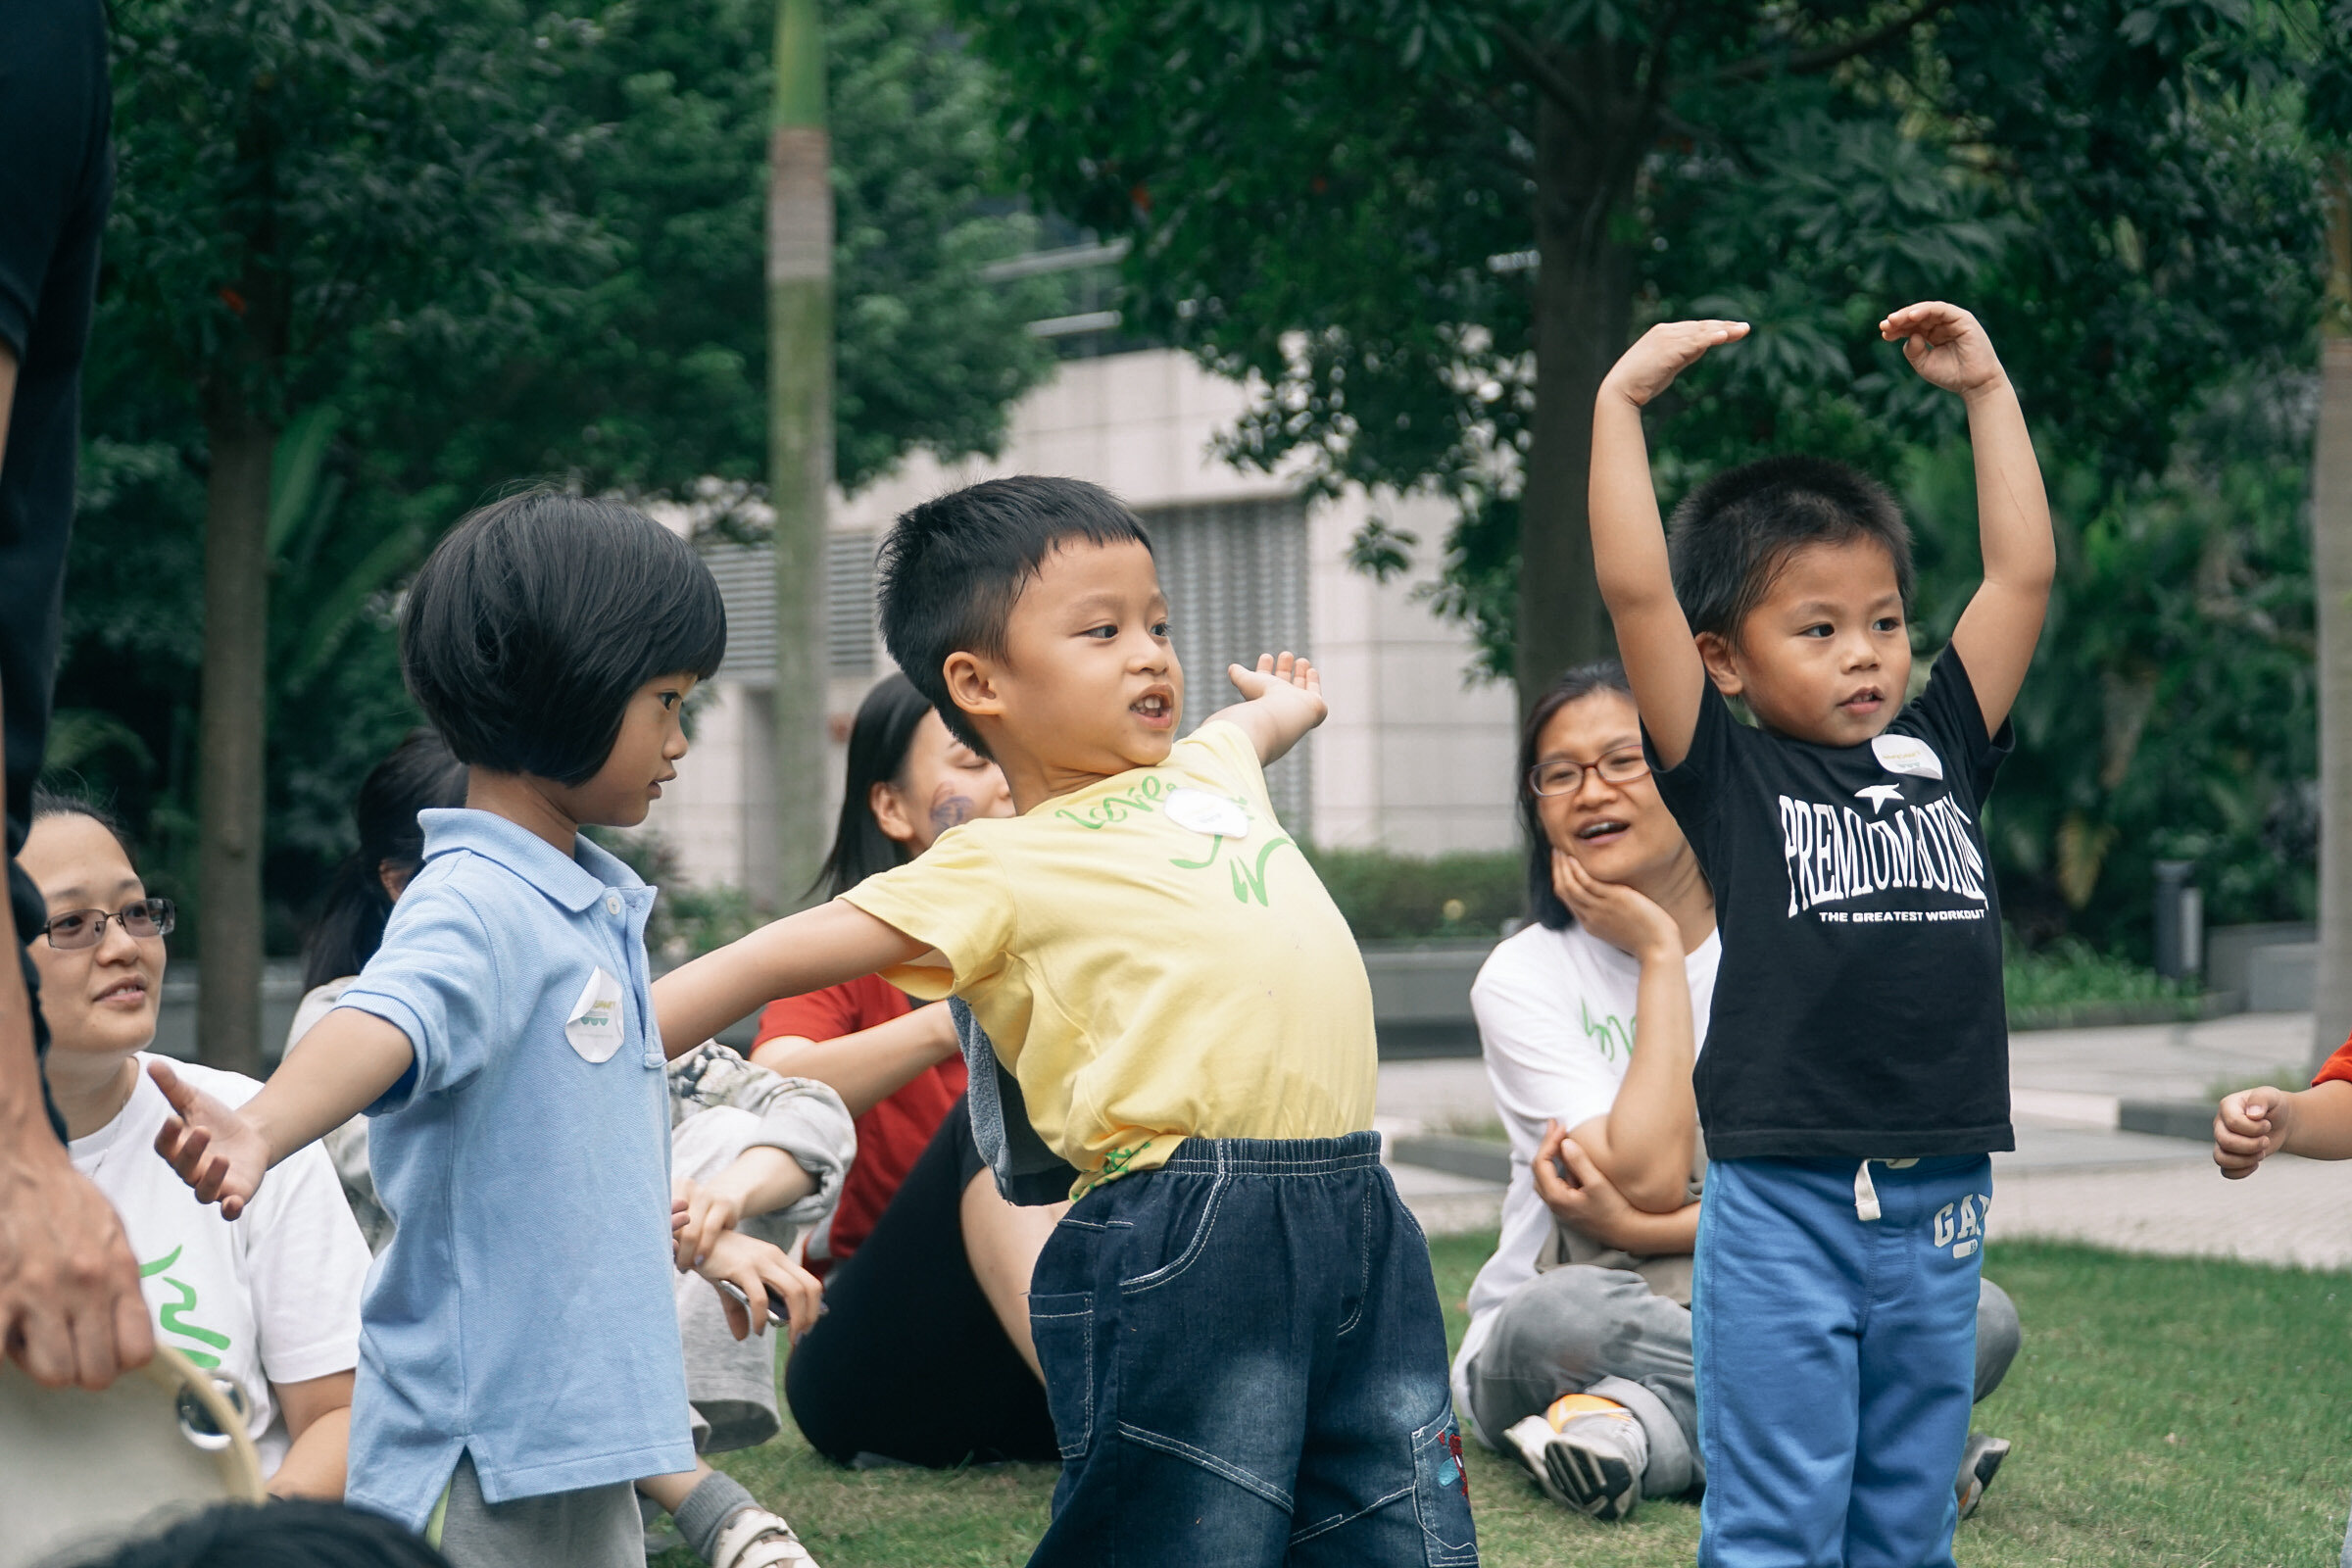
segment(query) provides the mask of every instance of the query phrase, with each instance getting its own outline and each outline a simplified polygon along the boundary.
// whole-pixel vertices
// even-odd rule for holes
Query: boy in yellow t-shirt
[[[881,622],[891,653],[958,737],[1002,765],[1020,815],[956,826],[922,858],[673,972],[654,987],[664,1036],[700,1040],[775,995],[804,993],[878,970],[917,996],[963,998],[1018,1081],[1034,1130],[1081,1174],[1032,1281],[1031,1324],[1065,1466],[1035,1564],[1358,1564],[1448,1568],[1477,1562],[1427,1248],[1378,1162],[1370,987],[1346,921],[1272,812],[1262,770],[1325,716],[1317,674],[1290,654],[1227,672],[1245,697],[1177,742],[1185,690],[1148,535],[1135,516],[1099,487],[1071,479],[987,480],[901,516],[882,551]]]

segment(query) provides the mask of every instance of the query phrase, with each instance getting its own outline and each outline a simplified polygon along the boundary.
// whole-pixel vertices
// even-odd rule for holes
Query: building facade
[[[1151,530],[1187,683],[1187,730],[1233,697],[1224,665],[1287,648],[1310,655],[1322,672],[1330,718],[1268,775],[1278,810],[1293,833],[1324,846],[1377,847],[1415,856],[1511,846],[1514,706],[1510,686],[1473,677],[1474,649],[1464,629],[1436,615],[1415,592],[1431,578],[1450,514],[1443,501],[1384,500],[1379,514],[1424,541],[1413,569],[1383,584],[1348,565],[1348,543],[1376,507],[1362,494],[1306,506],[1293,480],[1235,468],[1215,456],[1211,442],[1242,414],[1249,392],[1175,351],[1150,350],[1063,361],[1056,377],[1017,405],[1002,458],[946,465],[917,452],[893,475],[834,505],[826,567],[832,745],[827,820],[837,808],[848,723],[864,692],[891,667],[873,620],[873,556],[897,514],[934,495],[994,474],[1024,472],[1076,476],[1102,483],[1136,510]],[[769,563],[764,549],[716,544],[708,554],[728,605],[728,657],[693,714],[694,751],[646,824],[675,850],[683,875],[698,886],[735,885],[774,898],[776,829],[770,754],[773,623]]]

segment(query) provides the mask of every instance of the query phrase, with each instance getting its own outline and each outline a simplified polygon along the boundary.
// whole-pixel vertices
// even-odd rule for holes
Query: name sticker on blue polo
[[[591,1063],[602,1063],[613,1055],[624,1039],[623,995],[619,981],[600,966],[595,968],[566,1019],[565,1034],[568,1043],[579,1055]]]

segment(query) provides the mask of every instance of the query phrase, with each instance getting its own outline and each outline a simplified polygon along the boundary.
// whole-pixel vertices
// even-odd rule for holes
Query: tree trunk
[[[1604,42],[1561,58],[1565,74],[1585,86],[1586,124],[1546,97],[1538,110],[1536,229],[1540,261],[1535,317],[1537,382],[1526,480],[1521,501],[1515,676],[1523,713],[1568,666],[1616,654],[1593,570],[1588,506],[1592,413],[1598,384],[1627,345],[1636,283],[1635,253],[1620,236],[1645,129],[1646,110],[1633,107],[1616,77],[1616,52]]]
[[[832,279],[833,213],[824,94],[823,42],[817,0],[779,0],[775,49],[776,94],[768,204],[769,435],[776,620],[774,715],[778,843],[776,902],[784,909],[802,906],[823,858],[828,663],[823,623],[827,514],[834,457]]]
[[[264,951],[263,886],[268,584],[267,536],[274,432],[232,393],[218,394],[206,416],[211,461],[207,491],[199,782],[198,941],[201,962],[197,1038],[199,1057],[207,1065],[262,1076],[261,987]]]
[[[2315,976],[2314,1065],[2352,1034],[2352,170],[2339,161],[2330,181],[2330,243],[2333,265],[2323,349],[2321,405],[2313,466],[2314,591],[2318,621],[2321,727],[2321,938]]]

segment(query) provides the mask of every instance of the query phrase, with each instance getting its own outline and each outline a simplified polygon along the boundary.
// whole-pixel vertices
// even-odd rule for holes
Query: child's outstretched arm
[[[1905,357],[1925,380],[1964,397],[1974,452],[1984,578],[1951,635],[1976,692],[1988,735],[2004,723],[2030,665],[2045,613],[2057,564],[2045,490],[2019,401],[1983,327],[1969,312],[1943,302],[1924,302],[1896,311],[1880,323],[1884,339],[1903,342]]]
[[[1328,708],[1321,694],[1320,677],[1307,659],[1285,652],[1277,656],[1260,655],[1254,671],[1237,663],[1229,666],[1228,675],[1246,700],[1211,714],[1211,720],[1223,720],[1243,729],[1253,743],[1262,766],[1280,759],[1327,715]]]
[[[1679,764],[1689,750],[1708,676],[1673,589],[1664,532],[1655,497],[1640,411],[1711,348],[1740,339],[1749,330],[1746,322],[1695,319],[1654,325],[1624,354],[1602,382],[1595,402],[1590,468],[1589,509],[1595,571],[1640,712],[1660,761],[1669,767]]]
[[[234,1220],[252,1199],[270,1167],[360,1112],[393,1087],[416,1059],[412,1042],[399,1027],[356,1007],[337,1007],[320,1020],[258,1094],[235,1109],[181,1080],[164,1060],[150,1062],[149,1071],[174,1110],[158,1133],[154,1148],[194,1190],[201,1202],[219,1202],[224,1219]]]
[[[2225,1177],[2237,1180],[2251,1174],[2268,1155],[2281,1152],[2318,1159],[2352,1159],[2352,1082],[2334,1078],[2298,1093],[2266,1086],[2235,1093],[2221,1101],[2214,1125],[2214,1159]]]
[[[925,960],[945,969],[948,965],[924,945],[847,903],[837,900],[778,920],[655,980],[652,991],[665,1055],[673,1060],[774,998],[805,994],[895,966]]]

